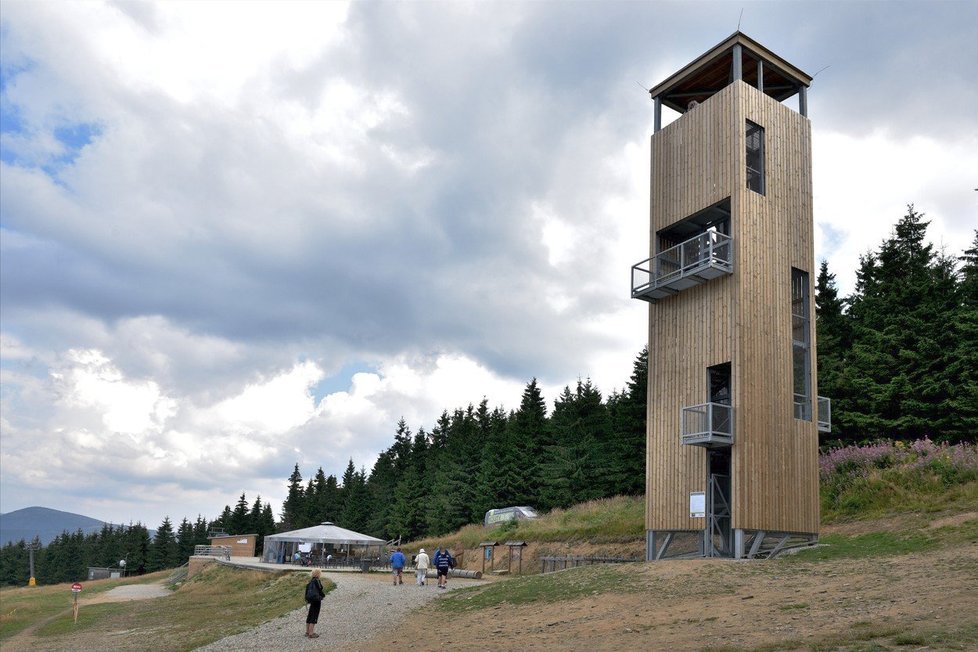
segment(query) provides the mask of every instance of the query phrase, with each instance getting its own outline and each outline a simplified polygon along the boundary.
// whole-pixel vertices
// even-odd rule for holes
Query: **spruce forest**
[[[644,492],[647,350],[637,354],[627,386],[604,397],[588,378],[564,388],[550,409],[534,378],[525,388],[520,405],[511,411],[481,403],[444,411],[435,424],[413,430],[402,420],[395,427],[392,446],[381,452],[370,471],[350,461],[341,479],[318,470],[305,480],[297,463],[288,479],[288,494],[276,523],[270,505],[257,498],[250,508],[245,495],[213,521],[183,519],[176,532],[167,518],[152,542],[141,525],[104,530],[88,537],[67,532],[38,552],[38,581],[45,583],[77,579],[88,565],[107,565],[126,556],[152,570],[182,564],[209,529],[220,528],[232,533],[288,531],[328,521],[387,540],[439,536],[480,520],[488,508],[529,504],[544,511],[597,498]],[[818,394],[832,399],[832,432],[822,436],[823,453],[842,446],[878,441],[911,441],[926,437],[938,443],[975,442],[978,431],[978,229],[969,248],[958,256],[935,250],[926,240],[928,221],[911,205],[879,248],[860,257],[853,294],[841,297],[833,275],[823,260],[816,283]],[[3,547],[0,583],[26,584],[26,543]]]

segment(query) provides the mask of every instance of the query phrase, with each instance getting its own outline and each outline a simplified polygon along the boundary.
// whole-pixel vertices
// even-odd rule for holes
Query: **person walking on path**
[[[317,568],[312,571],[310,580],[306,587],[305,599],[309,604],[309,609],[306,620],[306,631],[305,636],[308,638],[316,638],[320,637],[314,631],[320,613],[322,601],[325,596],[325,592],[320,579],[321,574],[321,570]]]
[[[429,567],[430,561],[428,556],[423,548],[421,548],[415,559],[416,581],[418,586],[424,586],[428,568]]]
[[[390,561],[392,569],[393,578],[393,582],[395,586],[403,583],[403,571],[406,559],[399,546],[391,556]]]
[[[445,547],[439,546],[434,556],[433,563],[437,570],[438,589],[447,589],[447,579],[449,571],[454,565],[454,559]]]

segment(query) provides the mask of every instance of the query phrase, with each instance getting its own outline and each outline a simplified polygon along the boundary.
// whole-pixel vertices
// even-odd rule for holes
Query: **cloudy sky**
[[[931,240],[958,255],[978,224],[978,2],[731,3],[445,2],[266,3],[4,2],[0,14],[0,339],[2,366],[0,512],[39,504],[117,522],[216,515],[242,492],[270,500],[278,512],[293,463],[308,477],[319,466],[339,476],[350,458],[369,469],[403,415],[412,429],[430,428],[440,411],[482,400],[515,409],[525,383],[537,376],[550,404],[560,387],[589,375],[605,393],[624,386],[645,337],[646,304],[629,299],[629,266],[648,256],[648,141],[653,125],[647,89],[735,31],[743,7],[742,30],[816,78],[808,96],[814,133],[816,257],[828,259],[844,291],[850,291],[859,254],[877,246],[910,201],[929,216]]]

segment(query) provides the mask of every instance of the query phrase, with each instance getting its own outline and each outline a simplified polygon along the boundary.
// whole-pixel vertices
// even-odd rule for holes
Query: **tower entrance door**
[[[730,492],[731,488],[730,464],[731,458],[729,448],[710,450],[708,456],[708,482],[706,496],[706,525],[704,547],[705,557],[732,557]]]

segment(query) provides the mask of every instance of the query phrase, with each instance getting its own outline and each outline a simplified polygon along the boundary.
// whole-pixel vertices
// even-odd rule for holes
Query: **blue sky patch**
[[[34,68],[35,62],[25,59],[12,64],[8,61],[0,62],[0,133],[22,133],[24,129],[24,122],[18,106],[8,96],[8,88],[11,82],[19,75]],[[3,36],[6,30],[1,30],[0,36]]]
[[[354,362],[343,366],[338,372],[324,379],[311,388],[311,392],[317,405],[326,395],[341,391],[349,391],[353,375],[362,372],[376,372],[376,369],[362,362]]]
[[[55,138],[65,146],[65,153],[58,158],[58,163],[63,165],[72,163],[76,159],[82,148],[91,143],[101,132],[100,128],[94,123],[78,123],[73,125],[56,128],[54,132]]]

